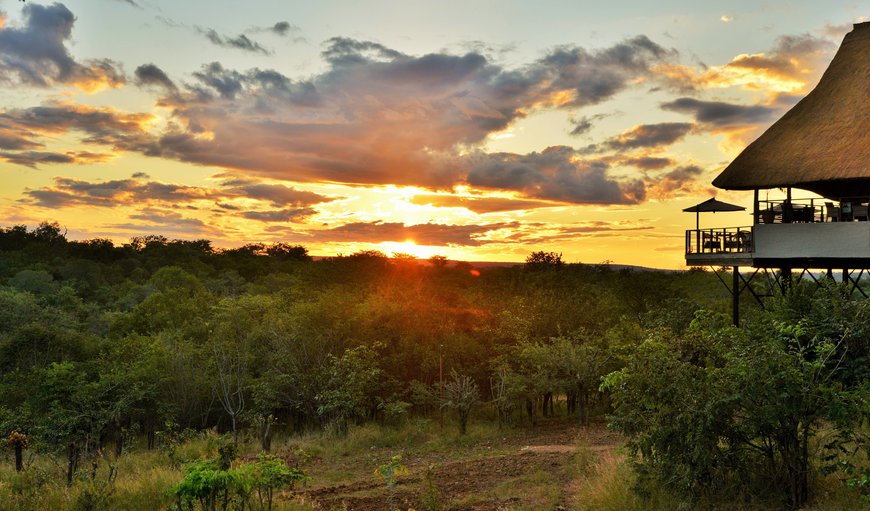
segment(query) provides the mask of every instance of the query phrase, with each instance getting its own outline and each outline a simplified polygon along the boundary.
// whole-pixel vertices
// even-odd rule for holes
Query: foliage
[[[395,493],[399,482],[400,477],[404,476],[409,474],[408,468],[401,463],[401,455],[394,455],[389,462],[380,465],[375,469],[374,474],[380,477],[386,485],[387,489],[387,506],[390,511],[397,509],[396,504],[396,497]]]
[[[243,464],[233,468],[226,456],[196,461],[185,466],[185,478],[172,489],[175,500],[175,506],[179,511],[196,509],[197,505],[203,510],[225,509],[229,507],[241,509],[258,509],[262,511],[271,511],[276,490],[291,489],[298,483],[305,483],[309,479],[301,469],[288,467],[281,459],[267,455],[260,455],[256,462]]]
[[[480,397],[479,388],[472,378],[466,375],[462,375],[452,369],[449,380],[444,385],[444,400],[441,406],[452,409],[456,412],[459,422],[460,434],[464,435],[467,431],[467,425],[472,407],[479,401]]]
[[[860,327],[867,312],[867,301],[856,304],[842,298],[837,289],[827,289],[808,297],[798,290],[784,300],[775,311],[746,330],[721,328],[717,317],[700,313],[687,332],[679,337],[652,336],[640,346],[624,368],[609,375],[602,387],[612,393],[615,409],[611,425],[630,437],[629,445],[642,480],[657,480],[694,501],[715,501],[723,496],[768,500],[796,509],[808,500],[814,470],[849,459],[848,448],[866,448],[866,440],[855,435],[870,413],[866,404],[870,399],[866,353],[867,333]],[[821,427],[830,428],[829,439],[819,452],[813,450],[813,441]],[[823,317],[798,313],[809,299],[812,310],[829,310]]]

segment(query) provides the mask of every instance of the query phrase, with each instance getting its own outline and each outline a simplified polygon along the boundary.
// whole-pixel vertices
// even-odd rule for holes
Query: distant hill
[[[671,273],[686,270],[663,269],[634,265],[607,263],[579,263],[591,266],[602,266],[614,271],[624,270],[660,272]],[[483,269],[488,268],[505,267],[522,266],[524,262],[490,261],[464,261],[450,260],[450,264],[461,263],[466,263],[476,268]],[[314,260],[323,260],[330,259],[334,256],[312,256]],[[428,259],[417,259],[418,264],[428,264]],[[565,263],[568,264],[576,264],[574,263]]]

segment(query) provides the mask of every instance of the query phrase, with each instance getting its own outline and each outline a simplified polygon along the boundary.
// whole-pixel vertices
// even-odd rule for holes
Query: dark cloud
[[[19,146],[8,149],[42,148],[41,138],[72,132],[83,134],[80,140],[83,144],[110,146],[118,151],[133,150],[148,154],[153,138],[145,131],[144,125],[153,118],[150,114],[129,114],[105,108],[98,108],[62,103],[7,111],[0,114],[0,139],[8,138],[7,144]],[[18,153],[4,155],[9,162],[31,166],[41,163],[65,163],[71,161],[63,161],[65,156],[58,153],[47,155]]]
[[[227,234],[221,230],[211,227],[201,220],[184,216],[178,212],[155,208],[144,208],[136,214],[130,215],[128,219],[140,222],[129,222],[105,225],[105,229],[116,229],[120,231],[118,235],[126,233],[131,234],[153,234],[157,232],[169,236],[179,238],[196,239],[209,238],[213,239]]]
[[[251,183],[245,183],[223,188],[223,193],[229,196],[236,196],[245,197],[267,201],[277,206],[293,206],[298,208],[335,200],[312,192],[300,190],[282,185],[273,184]]]
[[[543,226],[525,224],[514,230],[515,232],[498,241],[516,244],[537,245],[578,239],[584,237],[603,237],[624,236],[626,232],[638,232],[653,230],[653,226],[644,223],[642,219],[638,221],[620,221],[616,222],[594,221],[560,227],[555,227],[551,225]]]
[[[148,174],[136,173],[129,179],[93,182],[68,178],[55,178],[53,186],[35,190],[28,190],[23,193],[33,205],[52,208],[80,205],[103,207],[114,207],[124,205],[159,204],[176,205],[201,200],[214,201],[220,208],[222,201],[245,198],[263,201],[277,207],[285,208],[289,206],[298,209],[297,217],[310,206],[335,200],[312,192],[303,191],[281,185],[260,184],[255,182],[233,183],[234,186],[222,186],[215,188],[207,188],[174,184],[148,180]]]
[[[667,123],[638,125],[604,142],[601,146],[618,151],[641,148],[651,148],[671,145],[686,136],[693,127],[691,123],[680,123],[671,122]]]
[[[769,122],[776,113],[778,109],[760,105],[752,105],[748,106],[716,101],[704,101],[688,97],[683,97],[660,105],[663,109],[692,115],[697,122],[716,128],[744,125],[749,125]]]
[[[432,194],[414,195],[410,200],[411,203],[419,205],[427,205],[439,207],[461,207],[479,214],[483,214],[496,212],[515,211],[557,206],[562,205],[546,202],[497,197],[469,196]]]
[[[136,84],[140,86],[144,86],[155,85],[164,88],[168,92],[172,92],[177,91],[177,87],[164,71],[154,64],[145,64],[136,68],[135,72]]]
[[[289,209],[262,211],[244,211],[240,216],[248,219],[266,222],[300,222],[317,213],[317,211],[311,208],[293,208]]]
[[[670,158],[644,155],[646,156],[633,156],[618,160],[620,164],[633,166],[640,169],[647,170],[659,170],[664,168],[673,164],[675,162]]]
[[[645,196],[643,183],[637,180],[619,181],[608,176],[607,171],[608,165],[604,162],[578,160],[575,150],[564,146],[553,146],[541,152],[521,155],[507,153],[480,154],[468,176],[467,182],[474,187],[515,190],[528,197],[574,203],[611,204],[632,204],[643,200]]]
[[[286,35],[289,31],[298,31],[300,28],[293,25],[286,21],[277,22],[277,23],[271,27],[271,31],[277,34],[282,36]]]
[[[704,173],[703,169],[695,165],[686,165],[674,169],[664,174],[651,178],[647,188],[651,197],[658,199],[664,199],[679,195],[699,192],[698,185],[698,178]]]
[[[601,102],[649,75],[652,64],[673,58],[674,54],[641,35],[595,51],[573,46],[559,47],[529,65],[508,70],[478,53],[407,55],[375,42],[341,38],[328,40],[323,53],[327,66],[325,72],[297,82],[274,70],[256,68],[241,72],[214,61],[193,74],[195,82],[175,85],[157,66],[147,64],[137,69],[137,82],[179,88],[159,100],[174,116],[167,130],[159,134],[143,130],[147,117],[82,107],[74,111],[59,105],[9,113],[21,128],[40,133],[85,132],[84,143],[108,145],[118,151],[129,151],[295,182],[330,181],[339,183],[415,185],[443,189],[462,183],[516,191],[529,198],[595,204],[632,203],[643,199],[643,184],[639,181],[616,180],[607,175],[607,163],[578,160],[567,147],[524,155],[501,154],[487,155],[459,149],[478,146],[493,132],[501,131],[538,108],[576,108]],[[644,146],[641,136],[623,143],[627,148]]]
[[[482,238],[486,233],[502,229],[518,227],[518,223],[499,223],[480,225],[421,224],[408,226],[402,223],[392,222],[357,222],[343,225],[330,229],[313,231],[309,233],[315,241],[328,242],[365,242],[374,243],[394,241],[399,242],[412,241],[418,245],[449,246],[478,246],[493,242]]]
[[[322,56],[330,63],[334,65],[366,64],[374,60],[396,60],[407,56],[395,50],[389,48],[379,43],[368,41],[362,41],[345,37],[334,37],[326,41],[326,49],[322,52]]]
[[[107,60],[94,60],[83,63],[77,62],[70,54],[65,44],[71,38],[75,15],[62,4],[43,5],[28,3],[23,7],[24,25],[19,28],[8,26],[0,28],[0,82],[24,84],[45,87],[55,84],[76,86],[84,90],[94,90],[103,87],[117,87],[125,82],[123,74],[114,62]]]
[[[570,123],[573,127],[570,132],[571,135],[579,135],[587,133],[592,127],[592,121],[587,117],[583,117],[579,119],[570,119]]]
[[[635,202],[643,193],[636,183],[615,183],[606,176],[606,168],[595,168],[590,164],[564,165],[559,172],[533,168],[548,161],[539,155],[460,156],[458,148],[479,145],[493,132],[503,130],[535,109],[553,107],[576,108],[602,101],[649,75],[652,64],[672,58],[675,54],[640,36],[597,51],[571,46],[557,48],[531,64],[515,69],[506,69],[479,53],[407,55],[375,42],[336,37],[326,42],[323,55],[328,67],[324,72],[300,83],[270,69],[232,70],[215,61],[194,74],[197,81],[174,98],[164,98],[165,105],[173,109],[177,126],[147,147],[149,154],[294,181],[328,181],[352,184],[392,184],[447,188],[465,181],[498,188],[500,182],[531,197],[600,203]],[[516,165],[524,166],[528,185],[518,186],[510,176],[499,176],[499,172],[517,172]]]
[[[592,52],[579,47],[565,46],[558,48],[532,66],[532,73],[538,81],[547,78],[547,88],[553,92],[572,92],[572,97],[566,101],[557,100],[557,104],[577,107],[599,103],[611,97],[625,88],[631,80],[648,73],[653,63],[672,60],[677,57],[677,52],[658,45],[645,36],[641,35],[624,41],[608,48]]]
[[[41,164],[78,164],[99,163],[104,162],[110,159],[112,155],[82,151],[57,152],[43,151],[23,151],[14,153],[6,152],[0,152],[0,158],[11,163],[34,168]]]
[[[272,53],[257,42],[252,40],[244,34],[240,34],[235,37],[224,36],[218,33],[213,29],[205,29],[197,27],[197,31],[206,37],[209,41],[218,46],[222,47],[238,49],[254,53],[260,53],[266,56]]]
[[[120,3],[124,3],[137,8],[141,9],[143,8],[139,3],[134,0],[113,0]]]
[[[44,145],[34,139],[39,135],[31,131],[25,130],[13,125],[0,123],[0,149],[5,150],[21,150],[42,148]]]

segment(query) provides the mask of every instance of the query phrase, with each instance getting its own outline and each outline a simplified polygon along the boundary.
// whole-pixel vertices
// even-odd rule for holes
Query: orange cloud
[[[652,68],[655,75],[669,85],[678,89],[705,89],[737,87],[753,91],[760,91],[772,94],[786,93],[790,94],[806,92],[816,82],[830,60],[836,47],[830,40],[807,35],[781,36],[773,48],[766,52],[736,55],[730,62],[723,65],[706,67],[700,70],[694,67],[670,62],[656,63]]]

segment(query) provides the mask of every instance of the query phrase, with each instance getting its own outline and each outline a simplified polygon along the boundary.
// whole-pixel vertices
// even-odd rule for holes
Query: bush
[[[683,336],[674,339],[650,338],[641,345],[624,369],[608,375],[602,387],[612,392],[615,409],[610,425],[630,437],[629,444],[642,489],[645,481],[662,484],[693,502],[740,498],[767,500],[796,509],[809,499],[810,482],[820,467],[835,466],[847,451],[867,444],[856,435],[867,416],[870,391],[866,383],[870,368],[863,350],[855,352],[847,348],[866,344],[865,334],[852,326],[868,304],[857,307],[835,294],[823,292],[810,300],[839,304],[837,313],[814,319],[794,312],[807,297],[793,297],[746,330],[719,327],[716,316],[700,314]],[[818,457],[810,447],[816,432],[821,426],[832,429],[832,439]],[[809,309],[818,310],[824,306],[818,303]]]

